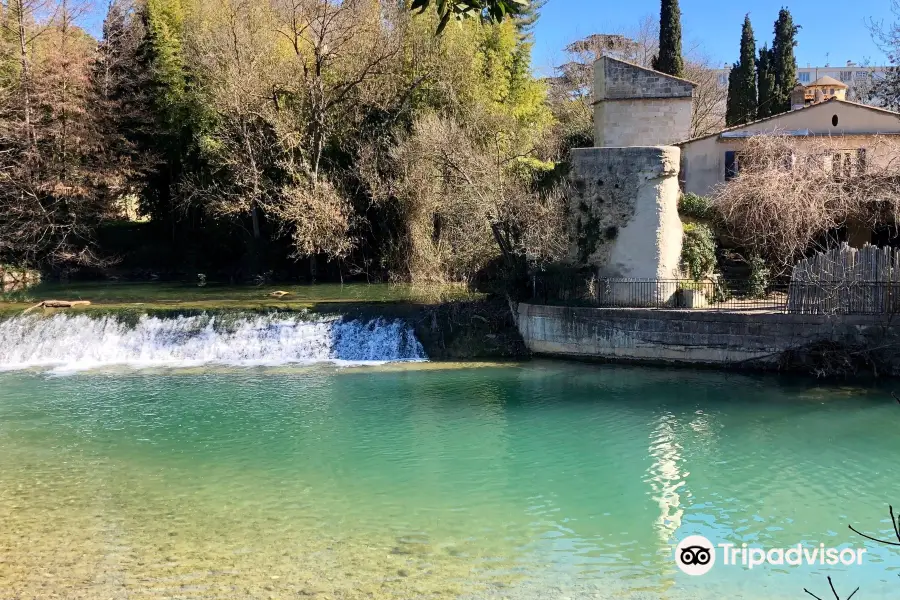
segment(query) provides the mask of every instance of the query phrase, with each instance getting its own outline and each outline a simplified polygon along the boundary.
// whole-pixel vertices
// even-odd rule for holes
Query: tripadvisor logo
[[[716,558],[715,549],[713,545],[709,540],[702,536],[696,535],[685,537],[677,546],[675,552],[675,557],[676,563],[680,569],[688,575],[697,576],[706,574],[714,565]]]
[[[818,546],[807,547],[800,544],[787,548],[766,549],[758,547],[750,547],[746,544],[736,545],[723,543],[716,546],[705,537],[694,534],[681,540],[675,549],[675,563],[684,573],[694,576],[705,575],[716,564],[717,554],[721,559],[721,564],[725,566],[742,566],[749,569],[765,564],[797,566],[804,565],[861,565],[866,549],[858,548],[847,548],[840,550],[836,548],[826,548],[823,543]]]

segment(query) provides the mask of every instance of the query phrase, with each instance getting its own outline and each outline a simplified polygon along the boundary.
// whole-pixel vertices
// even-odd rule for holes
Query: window
[[[865,79],[869,77],[869,75],[868,71],[857,71],[855,74],[855,78],[858,79]]]
[[[852,80],[853,71],[841,71],[840,74],[840,81],[844,82],[848,82]]]
[[[734,151],[725,151],[725,181],[729,181],[737,176],[738,172],[738,166],[737,153]]]
[[[718,82],[720,86],[726,86],[728,83],[728,75],[726,74],[719,74],[718,77]]]
[[[826,166],[835,178],[849,177],[856,174],[860,174],[866,171],[866,148],[859,148],[857,149],[849,149],[837,150],[826,155]]]
[[[834,114],[831,120],[832,126],[836,127],[838,124],[839,120],[838,115]]]
[[[810,81],[810,73],[808,72],[800,72],[798,76],[800,82],[803,83],[809,83]]]

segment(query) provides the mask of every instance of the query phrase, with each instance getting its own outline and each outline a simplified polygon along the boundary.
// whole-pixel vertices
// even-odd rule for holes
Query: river
[[[0,493],[0,598],[450,598],[682,600],[808,598],[803,588],[829,599],[828,574],[844,599],[859,585],[855,599],[896,598],[900,592],[900,553],[850,532],[848,525],[885,538],[893,535],[887,512],[897,490],[900,408],[886,389],[714,372],[544,362],[462,364],[427,362],[407,330],[396,324],[277,321],[215,325],[203,322],[117,324],[85,317],[0,321]],[[862,566],[716,566],[703,577],[690,577],[675,568],[672,546],[689,534],[718,542],[775,548],[832,546],[867,549]],[[378,336],[365,354],[346,350]],[[345,326],[356,341],[334,333]]]

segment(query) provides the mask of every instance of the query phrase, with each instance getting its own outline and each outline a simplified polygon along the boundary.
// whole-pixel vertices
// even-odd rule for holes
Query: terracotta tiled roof
[[[821,87],[833,87],[847,89],[849,88],[849,86],[829,76],[823,76],[811,83],[808,87],[818,86]]]

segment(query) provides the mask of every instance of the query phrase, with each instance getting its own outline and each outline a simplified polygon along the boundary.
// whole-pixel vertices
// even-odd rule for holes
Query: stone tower
[[[592,267],[599,277],[610,279],[607,289],[618,302],[655,304],[668,301],[675,290],[675,284],[668,280],[678,277],[683,231],[678,214],[680,150],[672,144],[689,138],[694,83],[608,57],[603,57],[595,63],[595,148],[572,149],[570,178],[574,189],[569,199],[570,261],[578,267]],[[640,286],[622,283],[622,279],[648,280],[656,284]]]
[[[594,65],[594,113],[595,147],[653,146],[668,145],[689,139],[690,132],[694,83],[604,55]]]

